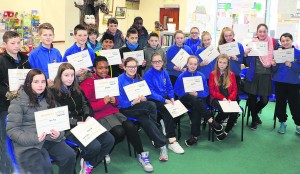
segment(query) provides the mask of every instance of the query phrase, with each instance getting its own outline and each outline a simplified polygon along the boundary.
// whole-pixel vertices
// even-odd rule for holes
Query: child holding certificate
[[[70,124],[71,128],[72,128],[85,121],[89,119],[93,114],[93,112],[89,105],[76,80],[75,79],[75,68],[71,64],[67,63],[62,63],[59,67],[57,74],[54,81],[54,87],[52,88],[52,92],[55,98],[56,102],[63,106],[68,106],[69,112],[69,116]],[[112,148],[114,143],[114,137],[107,131],[102,134],[95,139],[85,147],[69,130],[66,133],[66,138],[78,144],[81,150],[81,173],[90,173],[104,158],[104,156],[108,154]]]
[[[180,50],[180,49],[184,49],[189,55],[193,55],[193,52],[189,46],[185,45],[184,46],[184,42],[185,34],[180,30],[179,30],[175,32],[174,37],[175,44],[169,47],[166,53],[167,61],[167,70],[170,76],[170,77],[172,84],[173,85],[174,85],[177,78],[182,72],[186,71],[186,68],[184,67],[179,67],[177,66],[173,63],[171,61],[176,55]]]
[[[22,173],[37,173],[52,174],[52,165],[50,159],[50,155],[56,161],[59,167],[59,174],[74,173],[76,156],[73,149],[66,144],[64,140],[64,132],[52,129],[48,134],[45,132],[38,136],[35,118],[35,112],[45,110],[56,107],[55,102],[50,90],[48,88],[47,80],[45,75],[40,69],[33,69],[28,72],[23,86],[18,91],[16,98],[11,101],[8,112],[8,120],[6,130],[8,135],[13,142],[14,152]]]
[[[114,96],[110,97],[109,94],[103,98],[99,99],[96,99],[94,81],[97,80],[111,78],[108,74],[108,62],[106,58],[102,56],[97,56],[94,61],[94,69],[95,73],[81,83],[80,85],[86,97],[89,101],[93,109],[94,113],[94,117],[114,136],[115,140],[115,145],[119,143],[124,139],[126,135],[136,151],[139,157],[139,161],[146,172],[150,172],[154,170],[150,162],[149,164],[142,157],[147,156],[148,152],[144,152],[142,143],[139,136],[136,126],[123,115],[119,111],[117,107],[119,103],[118,99]]]
[[[233,55],[229,56],[230,60],[230,69],[235,75],[238,91],[240,91],[241,83],[240,72],[241,74],[241,64],[243,63],[244,51],[243,45],[241,43],[237,42],[238,48],[238,51],[241,53],[237,55]],[[218,41],[219,46],[228,43],[235,42],[234,36],[234,32],[231,28],[227,27],[224,27],[220,35],[219,42]],[[237,95],[237,99],[239,102],[239,98]],[[236,52],[237,50],[230,50]]]
[[[291,61],[285,61],[285,63],[278,63],[274,60],[272,61],[273,79],[275,82],[276,105],[275,110],[275,115],[279,118],[280,126],[277,133],[285,134],[287,125],[286,124],[287,116],[286,112],[287,100],[289,105],[289,106],[293,120],[296,125],[296,132],[300,135],[300,107],[299,109],[300,103],[299,91],[300,79],[300,51],[292,46],[293,40],[293,36],[289,33],[285,33],[280,36],[280,41],[282,45],[282,49],[294,49],[294,61],[290,62]]]
[[[169,149],[179,154],[183,154],[184,152],[183,148],[180,145],[176,140],[175,126],[173,117],[172,116],[164,105],[170,103],[174,104],[174,92],[173,88],[168,72],[165,70],[163,70],[163,61],[161,55],[157,53],[153,53],[151,61],[152,65],[152,68],[147,71],[144,75],[144,78],[148,85],[151,91],[151,95],[149,96],[149,100],[154,102],[164,122],[166,131],[166,136],[168,139],[169,144],[168,145]]]
[[[201,117],[203,117],[207,119],[211,117],[211,115],[210,111],[206,109],[206,105],[205,98],[209,95],[209,91],[207,83],[206,78],[201,72],[197,71],[197,69],[199,64],[199,60],[196,56],[192,56],[188,58],[187,65],[187,71],[186,71],[179,75],[175,84],[174,89],[175,94],[179,97],[180,101],[188,108],[191,110],[190,118],[191,120],[191,135],[190,139],[184,141],[187,146],[191,146],[197,143],[198,137],[200,134]],[[201,84],[202,82],[203,90],[199,91],[196,91],[186,92],[184,83],[183,78],[190,77],[195,77],[199,75],[202,79]]]
[[[245,62],[244,60],[245,65],[249,67],[245,79],[245,83],[244,90],[247,94],[248,92],[249,107],[252,117],[251,130],[257,130],[257,125],[262,123],[258,115],[259,112],[268,104],[269,96],[272,92],[271,69],[271,64],[273,56],[273,39],[268,36],[268,28],[266,24],[259,24],[257,28],[257,36],[253,40],[253,42],[267,42],[268,47],[267,48],[267,55],[263,56],[248,56],[248,55],[252,48],[246,48],[245,51]],[[257,103],[257,97],[260,96],[260,99]]]
[[[186,39],[184,43],[186,45],[190,47],[193,52],[194,56],[195,54],[195,53],[198,49],[199,47],[200,49],[201,41],[201,40],[199,36],[200,35],[200,31],[198,27],[192,27],[190,30],[190,35],[191,37]]]
[[[127,30],[126,38],[125,47],[121,47],[120,50],[120,54],[123,61],[124,63],[124,53],[128,52],[139,51],[143,51],[143,47],[140,46],[138,40],[139,39],[138,35],[138,31],[133,27],[132,27]],[[137,72],[141,77],[142,73],[142,69],[145,69],[146,63],[146,61],[147,60],[143,60],[142,64],[138,66]],[[144,57],[142,58],[144,59]]]
[[[126,116],[129,116],[138,119],[139,122],[144,130],[153,142],[156,147],[160,148],[160,154],[159,161],[168,161],[168,154],[166,146],[166,141],[165,137],[159,129],[157,121],[157,112],[155,103],[148,101],[145,96],[140,96],[135,99],[130,101],[126,93],[125,92],[124,87],[141,81],[140,77],[136,74],[138,61],[131,57],[130,57],[125,60],[124,65],[125,72],[118,77],[119,83],[120,96],[118,97],[119,101],[118,107],[120,108],[120,112]],[[142,157],[145,162],[145,166],[151,164],[149,161],[149,155],[146,155]]]
[[[221,129],[217,129],[213,127],[216,134],[219,141],[224,140],[227,136],[229,132],[233,127],[238,117],[238,113],[224,113],[218,101],[228,101],[228,102],[237,100],[236,99],[237,93],[238,92],[234,73],[230,71],[230,58],[225,54],[221,54],[218,58],[215,67],[214,71],[212,71],[210,75],[209,82],[210,95],[211,105],[218,109],[219,113],[215,118],[215,120],[218,124],[222,123],[222,121],[229,117],[226,127],[224,131]],[[208,122],[212,122],[209,119]]]

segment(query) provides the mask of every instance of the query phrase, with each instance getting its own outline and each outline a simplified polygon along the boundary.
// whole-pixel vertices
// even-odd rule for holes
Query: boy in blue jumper
[[[29,54],[29,62],[32,68],[37,68],[42,70],[45,74],[48,80],[48,82],[53,82],[54,79],[49,79],[48,65],[49,63],[53,63],[62,62],[62,58],[61,54],[58,49],[54,48],[52,43],[54,38],[54,30],[53,26],[49,23],[44,23],[39,26],[38,33],[41,41],[40,45]]]
[[[91,58],[91,61],[94,62],[95,55],[94,51],[90,48],[88,48],[86,42],[87,42],[88,34],[87,30],[83,25],[79,24],[80,25],[75,26],[74,30],[74,34],[75,42],[71,47],[67,49],[63,57],[63,62],[67,62],[67,56],[80,52],[86,50],[88,50],[89,53]],[[92,67],[81,69],[76,71],[76,76],[80,76],[86,73],[88,70],[93,68],[93,66],[90,66]]]

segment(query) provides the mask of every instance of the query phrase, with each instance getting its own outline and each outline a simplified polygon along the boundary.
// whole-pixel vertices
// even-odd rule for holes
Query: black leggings
[[[121,142],[125,138],[125,134],[128,137],[129,141],[133,146],[138,154],[142,153],[144,151],[143,148],[141,140],[136,127],[131,121],[127,120],[122,123],[122,126],[120,125],[113,127],[109,132],[114,136],[115,140],[115,145]]]
[[[249,94],[249,107],[252,117],[252,122],[254,121],[256,122],[258,118],[258,113],[268,104],[269,96],[260,96],[260,99],[257,103],[257,97],[259,96],[255,95]]]

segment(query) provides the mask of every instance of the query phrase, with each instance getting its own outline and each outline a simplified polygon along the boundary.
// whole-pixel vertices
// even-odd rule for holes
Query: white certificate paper
[[[120,95],[119,92],[118,78],[116,77],[114,78],[110,78],[104,79],[94,80],[95,92],[96,99],[104,98],[106,96],[110,96],[110,97],[114,96],[118,96]]]
[[[234,112],[238,113],[243,111],[241,109],[240,107],[237,102],[238,101],[219,101],[219,103],[224,113],[229,113]]]
[[[9,85],[9,89],[10,91],[14,91],[18,90],[20,86],[24,84],[25,79],[28,73],[31,69],[8,69]]]
[[[39,111],[34,113],[35,117],[36,126],[37,130],[38,136],[45,132],[48,134],[50,133],[50,130],[54,129],[58,131],[62,131],[70,129],[69,114],[68,110],[68,106],[61,106],[63,107],[58,107],[50,109]]]
[[[238,44],[237,42],[229,42],[231,43],[222,44],[224,45],[219,45],[219,49],[221,54],[227,54],[228,56],[232,56],[239,55],[240,53],[239,49]]]
[[[248,47],[252,48],[250,52],[249,51],[248,56],[267,56],[268,54],[268,42],[250,42],[248,45]]]
[[[145,80],[142,81],[128,85],[124,87],[124,90],[129,100],[130,101],[131,101],[139,97],[140,96],[146,96],[151,95],[151,92],[148,85],[147,84]]]
[[[88,50],[85,50],[80,52],[67,56],[68,62],[73,65],[76,71],[82,68],[87,68],[93,66],[93,62],[92,64],[91,58],[89,54]]]
[[[136,59],[137,59],[138,63],[138,65],[142,65],[142,64],[144,60],[144,54],[143,50],[138,50],[140,51],[125,52],[123,53],[123,57],[125,61],[128,57],[132,57]]]
[[[212,62],[215,58],[217,58],[220,54],[216,48],[213,46],[211,45],[208,47],[198,55],[203,59],[201,60],[207,60],[208,63]]]
[[[173,118],[177,117],[189,111],[187,109],[180,101],[181,100],[176,100],[174,103],[174,105],[170,104],[165,104],[165,106]]]
[[[108,64],[111,65],[117,65],[122,64],[121,57],[119,49],[113,49],[109,50],[102,50],[100,51],[100,55],[106,57],[108,61]]]
[[[57,73],[59,66],[64,62],[59,62],[61,63],[49,63],[48,65],[48,69],[49,79],[54,80],[57,74]]]
[[[178,67],[183,68],[187,63],[188,57],[190,57],[190,56],[184,49],[180,49],[180,50],[171,61],[173,63]]]
[[[192,77],[184,77],[183,80],[184,89],[186,93],[189,92],[198,91],[202,91],[204,90],[202,77],[200,76],[194,76]]]
[[[71,130],[72,134],[86,147],[86,146],[100,135],[106,131],[107,131],[97,120],[92,117],[88,119],[88,120],[81,124],[79,124]]]
[[[285,63],[286,61],[293,62],[294,60],[294,48],[290,48],[292,49],[275,50],[274,53],[274,58],[277,64],[278,63]]]

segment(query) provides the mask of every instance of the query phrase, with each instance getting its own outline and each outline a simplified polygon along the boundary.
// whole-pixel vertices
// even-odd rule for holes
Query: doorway
[[[165,30],[168,30],[168,25],[166,24],[176,24],[176,30],[180,29],[179,28],[179,8],[160,8],[160,22],[163,26],[164,31]]]

